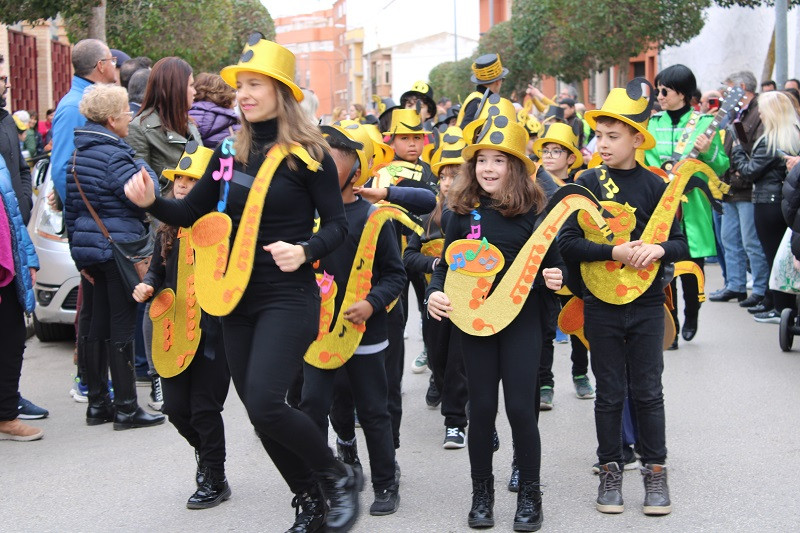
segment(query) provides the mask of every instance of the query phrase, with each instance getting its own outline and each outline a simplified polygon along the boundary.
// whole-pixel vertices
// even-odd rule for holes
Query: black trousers
[[[223,476],[226,455],[224,426],[221,414],[229,389],[230,377],[221,334],[217,332],[212,341],[216,345],[213,353],[214,359],[209,359],[206,353],[205,345],[209,337],[204,331],[196,353],[188,368],[176,376],[161,379],[164,396],[163,412],[178,431],[199,454],[200,463],[208,468],[218,477]]]
[[[643,463],[665,464],[667,453],[665,431],[665,418],[662,383],[663,359],[664,308],[662,304],[640,304],[635,301],[624,305],[607,304],[592,297],[585,300],[585,333],[592,350],[591,363],[596,382],[595,418],[598,443],[597,453],[600,463],[622,462],[622,424],[623,406],[627,395],[626,372],[629,377],[630,390],[638,426],[638,439]]]
[[[543,293],[540,302],[545,320],[542,324],[543,338],[541,361],[539,371],[539,387],[554,387],[554,376],[552,370],[554,355],[554,349],[553,342],[556,335],[557,323],[562,304],[566,304],[572,296],[560,296],[552,292]],[[588,351],[579,338],[574,335],[570,336],[571,345],[572,377],[588,374]]]
[[[406,314],[401,299],[387,315],[387,329],[389,345],[385,353],[385,368],[388,390],[388,407],[391,418],[392,434],[395,449],[400,447],[400,429],[402,418],[402,381],[404,365],[405,345],[404,340],[405,318]]]
[[[684,275],[679,277],[682,286],[684,303],[685,307],[684,312],[685,321],[690,323],[696,325],[699,311],[701,303],[698,301],[699,291],[698,281],[696,277],[692,275]],[[681,327],[681,323],[679,317],[679,308],[677,294],[677,278],[673,278],[670,284],[673,297],[674,306],[671,313],[676,326],[676,335],[680,333]],[[705,258],[691,258],[690,260],[695,263],[704,271]]]
[[[442,395],[441,412],[444,417],[444,426],[449,427],[467,427],[466,403],[468,399],[467,384],[464,366],[464,362],[459,337],[452,335],[453,325],[447,318],[440,321],[431,318],[424,311],[422,323],[423,340],[427,349],[428,359],[428,365],[432,372],[435,385]]]
[[[90,341],[103,341],[108,339],[113,343],[128,343],[134,340],[137,309],[137,304],[124,286],[116,263],[112,260],[87,267],[86,269],[94,279],[94,285],[91,291],[92,297],[90,326],[87,335]],[[85,289],[84,298],[89,294]]]
[[[338,376],[343,374],[347,377],[368,448],[373,487],[376,491],[390,488],[394,483],[395,450],[391,430],[391,418],[388,411],[387,397],[388,393],[384,362],[385,355],[382,351],[374,354],[360,354],[352,356],[343,367],[335,370],[324,370],[304,363],[304,382],[300,409],[311,417],[327,440],[328,418],[333,400]],[[342,440],[350,440],[356,435],[353,436]]]
[[[0,325],[3,333],[0,345],[0,421],[8,421],[16,419],[18,415],[19,395],[18,391],[26,339],[26,330],[24,318],[24,310],[19,302],[15,287],[17,281],[15,276],[8,285],[0,288]]]
[[[498,406],[499,383],[502,378],[506,412],[511,426],[521,480],[538,482],[540,478],[541,446],[536,412],[533,406],[538,405],[538,393],[537,380],[542,342],[542,323],[544,319],[536,299],[541,295],[534,289],[514,322],[496,334],[486,337],[471,336],[454,328],[455,335],[460,338],[467,378],[470,406],[468,444],[472,478],[486,478],[492,475],[493,435]]]
[[[88,338],[90,330],[93,312],[94,296],[94,285],[82,275],[80,279],[76,327],[76,342],[80,344],[84,343]],[[82,346],[79,346],[78,353],[78,375],[82,382],[86,383],[86,364]]]
[[[786,230],[787,225],[782,215],[780,203],[768,203],[764,204],[754,204],[754,215],[756,232],[763,248],[768,264],[771,271],[781,241]],[[772,305],[779,312],[786,308],[796,308],[796,296],[778,291],[767,289],[767,298],[771,298]]]
[[[324,437],[307,414],[288,406],[285,400],[288,389],[302,365],[305,352],[318,333],[320,304],[319,289],[313,280],[288,283],[265,283],[252,279],[243,297],[236,309],[222,320],[225,349],[233,383],[267,452],[293,492],[297,493],[309,489],[314,482],[310,474],[335,467],[336,463]]]

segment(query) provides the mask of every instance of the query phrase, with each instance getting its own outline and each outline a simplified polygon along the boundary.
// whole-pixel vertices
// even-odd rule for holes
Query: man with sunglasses
[[[660,167],[670,161],[676,162],[687,157],[694,149],[698,153],[697,158],[708,165],[719,177],[729,168],[729,159],[723,148],[719,135],[715,132],[709,136],[704,133],[713,120],[713,116],[695,111],[690,104],[692,96],[697,90],[696,78],[688,67],[679,64],[668,67],[660,72],[655,79],[658,103],[663,111],[654,115],[650,120],[647,129],[656,139],[656,146],[646,152],[646,165]],[[701,190],[694,190],[686,194],[688,202],[682,204],[683,217],[681,223],[689,245],[691,260],[703,269],[705,258],[718,255],[711,206]],[[685,309],[682,331],[678,315],[678,299],[674,298],[673,316],[676,326],[676,336],[670,349],[678,348],[678,330],[686,341],[692,340],[697,332],[699,307],[697,278],[691,276],[681,276]],[[676,295],[676,283],[673,279],[672,290]]]
[[[0,156],[4,159],[9,171],[14,192],[17,198],[21,215],[25,224],[29,222],[32,205],[32,186],[30,170],[21,152],[18,130],[13,117],[5,108],[7,104],[6,100],[9,84],[7,76],[3,73],[0,77]],[[0,66],[4,62],[0,56]]]

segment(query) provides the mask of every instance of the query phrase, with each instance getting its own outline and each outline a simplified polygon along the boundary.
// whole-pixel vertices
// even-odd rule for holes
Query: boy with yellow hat
[[[669,280],[664,265],[689,257],[688,245],[679,225],[674,223],[674,212],[666,211],[661,202],[668,184],[636,161],[636,149],[653,147],[656,141],[646,128],[654,100],[652,85],[642,78],[635,78],[624,88],[613,88],[601,109],[586,112],[586,119],[596,132],[597,148],[604,165],[583,172],[576,182],[592,191],[616,217],[615,245],[600,242],[595,236],[593,227],[579,216],[572,216],[559,235],[559,248],[569,268],[573,293],[583,296],[585,335],[590,345],[592,369],[596,379],[595,413],[598,448],[599,485],[596,507],[602,513],[621,513],[624,508],[622,493],[623,451],[620,439],[627,381],[636,408],[645,488],[644,513],[648,515],[664,515],[671,512],[667,475],[664,405],[662,389],[665,286]],[[663,221],[655,242],[643,242],[641,235],[651,217]],[[624,275],[634,268],[642,286],[623,284]],[[599,289],[600,284],[612,288],[610,294]]]
[[[385,187],[389,185],[394,185],[404,180],[411,180],[406,186],[425,186],[435,191],[437,182],[436,177],[431,171],[430,166],[421,159],[425,142],[425,135],[432,133],[424,127],[422,119],[415,109],[396,109],[392,112],[390,128],[382,134],[390,137],[389,144],[396,154],[393,163],[379,170],[372,183],[372,187]]]

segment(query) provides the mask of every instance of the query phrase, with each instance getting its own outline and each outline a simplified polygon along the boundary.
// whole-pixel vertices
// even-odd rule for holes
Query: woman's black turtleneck
[[[679,109],[675,110],[668,110],[666,111],[672,122],[674,128],[680,121],[683,116],[690,110],[690,104],[686,104]]]
[[[274,175],[266,197],[258,233],[253,274],[253,279],[270,282],[296,279],[296,273],[284,273],[276,266],[270,253],[263,250],[263,246],[279,241],[295,244],[308,241],[309,263],[326,255],[342,243],[347,233],[347,223],[338,183],[338,175],[334,161],[329,154],[325,153],[319,170],[315,172],[308,170],[303,162],[296,159],[298,170],[291,170],[286,159],[281,163]],[[186,198],[182,200],[158,199],[148,210],[161,221],[180,227],[189,227],[203,215],[217,210],[217,204],[222,196],[222,183],[213,179],[212,173],[220,168],[221,145],[215,151],[204,174]],[[235,237],[253,177],[257,174],[268,149],[277,139],[278,128],[277,119],[252,124],[253,142],[247,166],[236,161],[225,211],[231,218],[233,225],[231,244]],[[313,281],[313,271],[308,263],[297,272]],[[320,215],[321,226],[317,234],[312,234],[315,211]]]

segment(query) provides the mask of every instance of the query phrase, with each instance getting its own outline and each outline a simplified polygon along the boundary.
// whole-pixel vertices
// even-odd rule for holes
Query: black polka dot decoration
[[[489,117],[493,117],[499,115],[500,112],[499,107],[495,106],[491,106],[488,111],[487,113]]]
[[[502,115],[495,118],[494,123],[496,127],[501,129],[506,127],[507,126],[509,122],[507,117]]]
[[[190,139],[185,146],[185,152],[188,154],[194,154],[197,150],[199,146],[198,142]]]
[[[187,170],[192,164],[192,160],[189,156],[182,158],[179,163],[179,168],[182,170]]]
[[[490,136],[490,141],[492,144],[499,145],[503,143],[504,137],[503,133],[499,131],[494,131]]]
[[[343,129],[352,130],[358,129],[359,125],[360,124],[352,124],[347,126]]]
[[[488,102],[491,104],[499,104],[501,98],[499,94],[493,93],[488,98]]]
[[[251,46],[255,46],[260,40],[265,39],[264,35],[260,32],[254,32],[249,35],[247,42],[247,44]]]
[[[454,144],[460,141],[461,139],[462,138],[451,134],[445,134],[443,137],[443,141],[448,144]]]
[[[243,53],[240,60],[242,63],[246,63],[252,60],[254,56],[254,51],[251,49]]]

